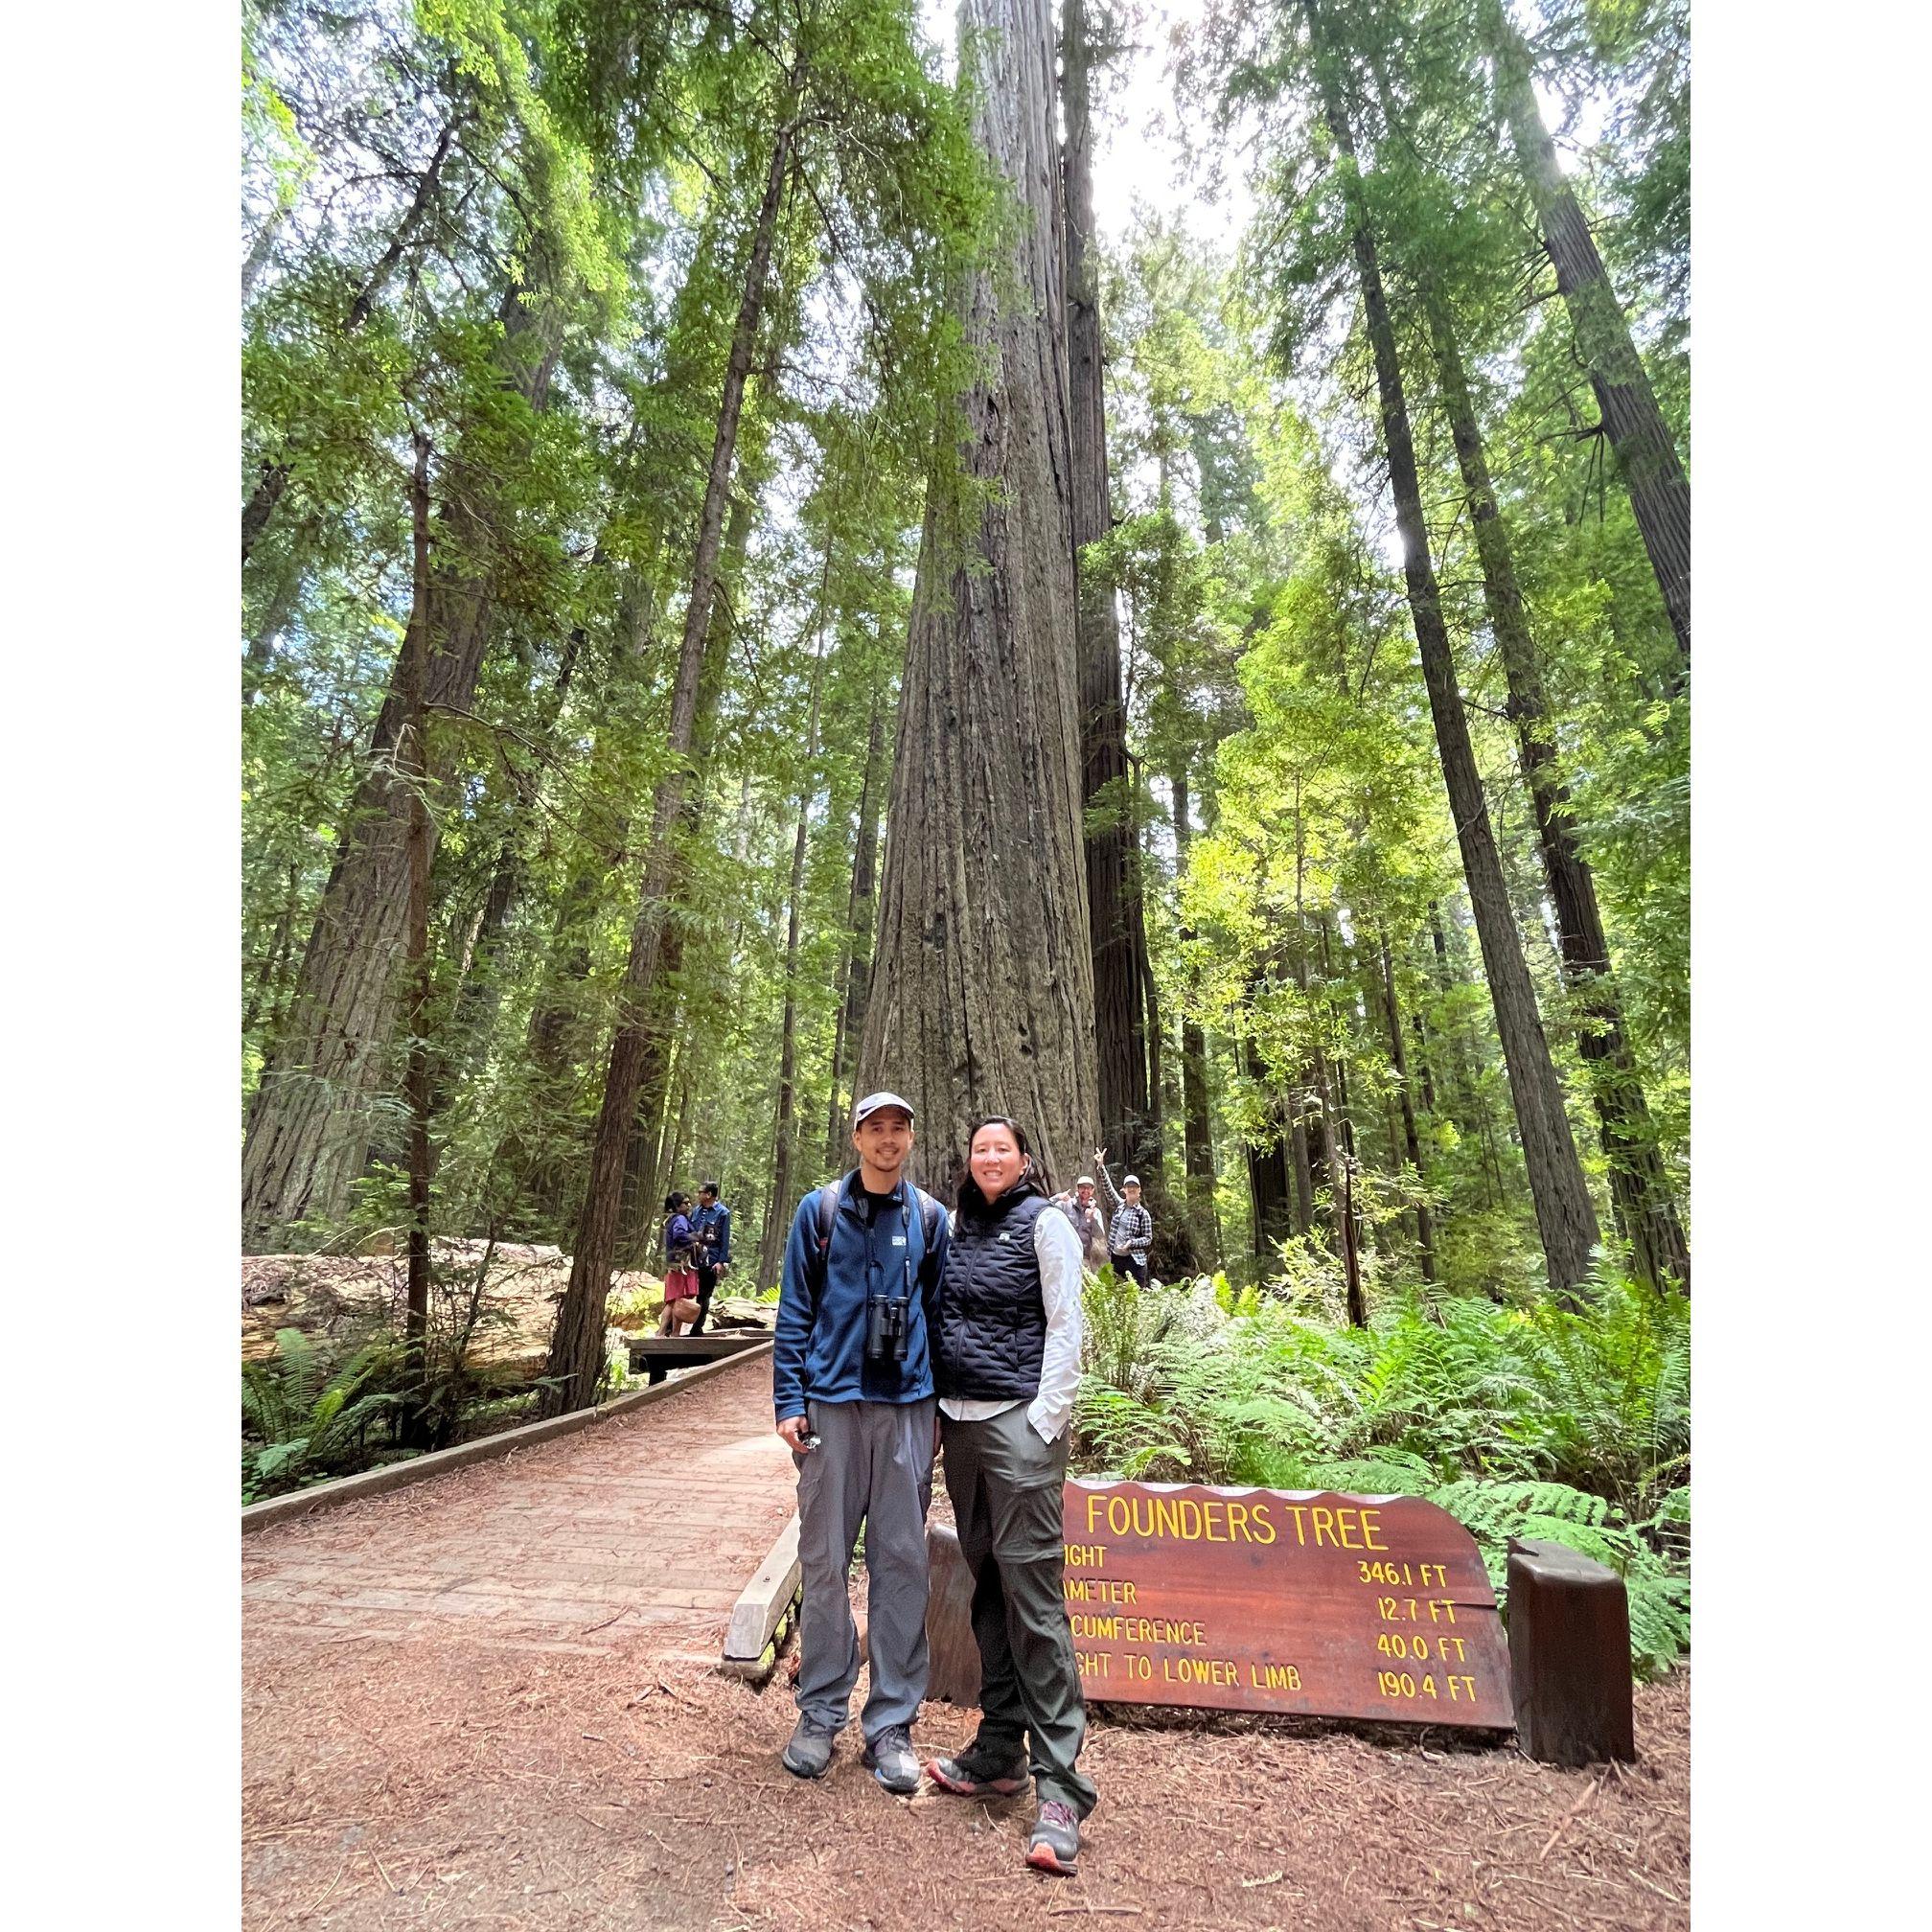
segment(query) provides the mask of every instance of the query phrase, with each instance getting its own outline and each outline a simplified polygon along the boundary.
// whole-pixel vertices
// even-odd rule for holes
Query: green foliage
[[[362,1452],[369,1429],[397,1413],[403,1396],[395,1385],[403,1365],[401,1347],[387,1335],[368,1339],[343,1352],[324,1351],[295,1327],[277,1330],[275,1356],[243,1364],[242,1384],[243,1502],[327,1478]]]
[[[1098,1280],[1088,1288],[1089,1339],[1076,1421],[1081,1463],[1127,1478],[1421,1496],[1451,1511],[1475,1536],[1500,1596],[1510,1536],[1548,1537],[1608,1564],[1624,1576],[1630,1594],[1634,1668],[1644,1674],[1668,1667],[1688,1644],[1688,1304],[1607,1276],[1585,1313],[1510,1309],[1477,1298],[1391,1298],[1366,1331],[1296,1313],[1277,1300],[1225,1298],[1215,1283],[1146,1297],[1131,1283]]]

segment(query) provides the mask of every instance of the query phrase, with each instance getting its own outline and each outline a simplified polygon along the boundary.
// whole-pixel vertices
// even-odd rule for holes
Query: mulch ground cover
[[[1638,1765],[1563,1772],[1443,1733],[1108,1707],[1095,1712],[1083,1762],[1102,1791],[1074,1880],[1047,1878],[1022,1866],[1026,1799],[978,1804],[930,1790],[894,1800],[859,1765],[857,1725],[841,1736],[831,1774],[815,1784],[792,1779],[776,1760],[795,1715],[781,1673],[762,1693],[716,1674],[707,1619],[687,1634],[645,1633],[612,1655],[534,1657],[402,1639],[250,1643],[242,1841],[246,1926],[439,1926],[791,1928],[1057,1927],[1090,1918],[1118,1927],[1449,1928],[1683,1927],[1689,1924],[1689,1671],[1637,1692]],[[973,1732],[973,1713],[929,1704],[913,1736],[923,1757],[960,1747]]]

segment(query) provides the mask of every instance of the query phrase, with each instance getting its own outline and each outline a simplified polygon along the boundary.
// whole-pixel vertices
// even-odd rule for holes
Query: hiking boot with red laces
[[[1080,1840],[1078,1819],[1071,1806],[1056,1801],[1042,1803],[1028,1840],[1024,1862],[1035,1869],[1062,1875],[1074,1875]]]
[[[927,1766],[928,1774],[942,1790],[966,1796],[1011,1795],[1025,1787],[1028,1772],[1024,1758],[1002,1760],[982,1752],[977,1742],[954,1758],[933,1759]]]

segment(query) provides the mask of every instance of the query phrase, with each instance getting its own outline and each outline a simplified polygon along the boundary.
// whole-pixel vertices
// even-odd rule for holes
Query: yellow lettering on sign
[[[1236,1668],[1231,1660],[1180,1657],[1162,1659],[1162,1676],[1164,1681],[1180,1684],[1206,1684],[1217,1687],[1232,1687],[1237,1683]]]
[[[1294,1520],[1293,1524],[1297,1544],[1304,1547],[1307,1539],[1304,1529],[1303,1519],[1307,1512],[1307,1506],[1292,1505],[1285,1506],[1289,1514]]]
[[[1248,1508],[1254,1527],[1253,1540],[1262,1544],[1273,1544],[1276,1539],[1276,1529],[1268,1513],[1268,1501],[1258,1499]]]
[[[1257,1664],[1250,1662],[1248,1673],[1250,1686],[1262,1689],[1298,1690],[1301,1688],[1298,1668],[1292,1665]]]
[[[1067,1544],[1064,1551],[1066,1566],[1072,1568],[1103,1568],[1106,1552],[1105,1546],[1097,1545]]]
[[[1350,1540],[1351,1530],[1359,1524],[1359,1510],[1348,1507],[1338,1507],[1336,1514],[1338,1532],[1342,1546],[1346,1549],[1356,1549],[1362,1546]]]
[[[1313,1506],[1310,1511],[1313,1525],[1315,1545],[1321,1548],[1325,1540],[1333,1541],[1335,1536],[1333,1511],[1320,1506]]]
[[[1380,1510],[1365,1507],[1360,1512],[1364,1537],[1364,1547],[1370,1550],[1386,1550],[1388,1546],[1378,1538]]]

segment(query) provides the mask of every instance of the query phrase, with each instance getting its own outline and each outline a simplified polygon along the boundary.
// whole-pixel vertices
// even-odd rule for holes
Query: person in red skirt
[[[698,1245],[689,1216],[689,1197],[681,1192],[674,1192],[666,1198],[664,1305],[658,1333],[669,1336],[678,1334],[680,1323],[688,1328],[699,1317]]]

